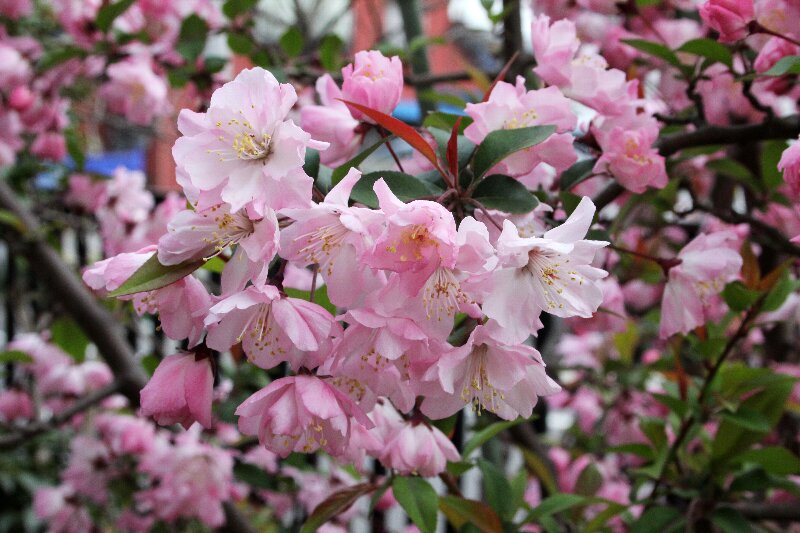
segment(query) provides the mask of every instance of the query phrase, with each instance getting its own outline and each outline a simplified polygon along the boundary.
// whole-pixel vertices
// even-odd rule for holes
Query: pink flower
[[[81,174],[72,174],[68,179],[69,188],[64,200],[66,204],[77,207],[88,213],[94,213],[106,202],[106,184],[102,181],[96,181],[87,175]]]
[[[725,43],[737,41],[746,37],[749,33],[748,26],[755,16],[753,0],[707,0],[699,9],[699,13],[703,21],[710,27],[719,33],[719,41]]]
[[[377,50],[361,51],[355,54],[354,63],[346,66],[342,69],[343,82],[342,87],[342,97],[346,100],[354,102],[387,114],[391,114],[399,102],[402,95],[403,85],[403,68],[400,60],[396,55],[388,59]],[[356,120],[372,121],[357,111],[352,110],[352,115]]]
[[[33,418],[34,412],[34,407],[30,395],[25,392],[17,390],[9,389],[0,392],[0,422],[9,423],[19,420],[29,420]]]
[[[191,518],[196,517],[208,527],[219,527],[224,523],[225,517],[222,504],[234,497],[233,458],[226,450],[200,442],[194,432],[187,432],[178,436],[174,446],[163,440],[149,453],[142,456],[138,470],[154,479],[151,488],[135,493],[136,502],[162,520],[174,521],[181,517]]]
[[[156,435],[155,428],[151,421],[127,415],[120,415],[112,413],[103,413],[95,418],[95,424],[103,440],[108,446],[112,453],[117,455],[130,454],[144,454],[149,452],[154,445]]]
[[[122,253],[110,258],[99,261],[90,267],[84,270],[82,277],[85,284],[96,291],[113,291],[118,288],[155,253],[155,246],[150,246],[133,253]]]
[[[381,214],[369,209],[348,206],[349,196],[354,185],[360,178],[361,174],[357,169],[352,169],[326,196],[324,201],[307,209],[285,209],[280,213],[295,220],[292,224],[281,232],[281,256],[302,266],[318,264],[320,273],[328,288],[328,296],[335,305],[342,307],[350,307],[363,300],[366,294],[382,286],[385,282],[384,275],[369,268],[360,259],[374,244],[369,230],[384,223]]]
[[[9,95],[8,102],[9,107],[19,112],[23,112],[31,106],[35,100],[35,96],[27,86],[18,86],[13,89]]]
[[[540,144],[525,150],[516,152],[489,170],[489,174],[498,173],[518,177],[531,173],[540,163],[545,163],[555,168],[556,172],[561,172],[578,160],[572,145],[574,138],[568,133],[576,128],[577,119],[570,107],[570,103],[556,86],[538,90],[526,91],[523,77],[517,77],[516,86],[500,81],[492,91],[488,101],[476,104],[467,104],[466,113],[475,120],[464,131],[465,136],[474,143],[479,144],[493,131],[504,129],[514,129],[540,125],[552,125],[556,127],[556,133]]]
[[[99,213],[99,217],[102,223],[104,217],[111,215],[125,222],[142,222],[148,219],[155,204],[154,196],[146,189],[147,179],[143,172],[129,170],[124,167],[117,167],[114,171],[111,179],[107,184],[107,206],[109,213]]]
[[[473,331],[466,344],[442,355],[432,370],[446,394],[426,396],[421,408],[424,414],[435,419],[448,417],[470,404],[478,414],[483,409],[493,412],[503,419],[512,420],[519,416],[526,418],[530,416],[539,396],[549,395],[559,391],[560,387],[545,374],[544,364],[538,350],[524,344],[504,345],[493,339],[489,328],[478,326]]]
[[[310,139],[310,135],[285,117],[297,100],[294,88],[288,84],[279,84],[272,74],[260,68],[243,70],[235,79],[213,93],[208,111],[198,114],[185,109],[180,112],[179,127],[184,136],[176,141],[173,152],[178,167],[187,173],[193,185],[201,191],[210,191],[220,187],[219,194],[222,201],[230,204],[232,212],[237,212],[248,205],[256,215],[264,215],[268,207],[276,210],[286,207],[306,207],[310,204],[312,180],[302,169],[306,148],[325,149],[329,144]]]
[[[650,128],[630,129],[629,125],[623,122],[619,126],[612,124],[605,125],[611,128],[604,131],[596,130],[596,137],[603,151],[602,155],[594,166],[593,172],[600,173],[606,172],[612,175],[625,188],[636,193],[643,193],[649,186],[659,189],[665,187],[668,181],[664,159],[652,145],[658,133],[657,128]]]
[[[32,70],[30,65],[23,55],[15,48],[3,42],[0,42],[0,85],[4,90],[10,90],[17,86],[26,84],[29,80],[32,74]]]
[[[214,378],[210,354],[197,355],[193,353],[176,353],[164,358],[147,384],[141,391],[141,415],[155,418],[159,424],[166,425],[178,423],[187,429],[196,421],[206,428],[212,427],[213,421],[211,410]]]
[[[607,275],[605,271],[591,266],[596,251],[609,243],[602,241],[584,240],[593,218],[595,208],[589,197],[584,197],[570,217],[561,225],[546,232],[543,237],[520,238],[517,228],[508,220],[504,221],[503,231],[498,239],[497,248],[500,266],[492,275],[492,289],[484,299],[483,308],[486,315],[495,320],[505,331],[498,339],[510,343],[520,342],[538,328],[538,316],[542,310],[561,317],[579,316],[586,318],[591,317],[603,300],[602,290],[595,282]]]
[[[64,137],[61,133],[53,132],[44,132],[36,136],[31,146],[31,153],[40,158],[58,162],[62,161],[66,155],[66,142]]]
[[[167,232],[159,240],[158,258],[161,263],[167,265],[173,265],[192,260],[207,259],[221,253],[230,246],[238,245],[237,255],[244,254],[248,260],[254,262],[269,263],[278,249],[278,223],[275,213],[270,208],[263,217],[252,220],[245,211],[231,212],[227,204],[218,204],[202,211],[184,210],[175,215],[169,223]],[[232,260],[244,260],[242,256]]]
[[[263,368],[271,368],[284,361],[288,361],[295,370],[317,367],[329,354],[331,334],[339,327],[328,311],[314,303],[282,295],[278,289],[271,285],[248,287],[243,291],[226,298],[210,308],[205,323],[208,327],[207,344],[214,350],[225,351],[238,342],[242,342],[244,351],[251,362]]]
[[[372,423],[355,403],[344,394],[324,381],[314,376],[298,375],[278,379],[251,396],[237,408],[236,413],[239,417],[239,428],[243,434],[257,436],[265,447],[284,458],[293,451],[307,453],[321,448],[334,456],[343,453],[351,436],[352,424],[357,423],[369,428],[373,427]]]
[[[417,474],[423,477],[433,477],[443,472],[446,468],[447,461],[455,462],[460,460],[460,455],[451,441],[437,428],[422,422],[407,421],[400,423],[399,427],[386,437],[383,450],[379,457],[382,464],[388,468],[392,468],[402,475]]]
[[[100,89],[99,95],[104,98],[109,109],[113,113],[124,115],[132,123],[142,125],[149,125],[154,118],[166,112],[169,108],[167,97],[168,89],[164,78],[154,73],[151,62],[148,58],[138,55],[110,65],[107,69],[109,80]]]
[[[531,31],[533,46],[533,51],[537,64],[533,71],[549,84],[557,86],[563,86],[569,84],[571,63],[577,52],[580,45],[574,23],[570,20],[562,19],[550,24],[550,16],[542,15],[533,20]]]
[[[142,315],[146,313],[158,313],[161,327],[169,339],[177,340],[188,339],[188,347],[194,347],[199,343],[204,331],[204,321],[211,303],[211,297],[202,282],[190,275],[166,286],[146,293],[140,293],[133,296],[134,306],[138,314]]]
[[[379,179],[373,187],[378,198],[381,209],[385,216],[385,227],[375,240],[374,248],[364,256],[364,261],[371,267],[398,272],[407,285],[407,290],[410,295],[416,294],[438,267],[454,268],[457,257],[456,237],[457,231],[453,215],[437,202],[417,200],[405,204],[395,196],[383,179]]]
[[[725,284],[735,279],[738,275],[743,262],[737,250],[741,239],[732,231],[724,230],[709,234],[701,234],[685,246],[676,257],[682,262],[670,269],[661,308],[660,338],[667,338],[676,333],[687,333],[706,322],[708,309],[713,300],[722,290]]]
[[[73,489],[65,484],[57,487],[43,487],[36,490],[33,500],[33,510],[36,517],[48,522],[48,531],[54,533],[83,533],[92,529],[92,519],[88,509],[80,506],[75,502]]]
[[[753,64],[754,70],[759,73],[765,72],[774,66],[783,57],[796,55],[800,54],[800,47],[780,37],[771,37],[761,49]]]
[[[349,160],[356,154],[361,143],[362,136],[355,133],[359,123],[352,115],[347,105],[342,102],[343,96],[340,89],[330,75],[326,74],[318,79],[316,83],[316,90],[322,105],[308,105],[301,108],[301,127],[311,134],[313,138],[330,143],[329,149],[320,152],[320,160],[322,164],[335,167]]]
[[[31,0],[0,0],[0,15],[13,20],[28,16],[32,13],[33,5]]]
[[[800,141],[793,143],[785,149],[777,166],[778,170],[783,172],[784,181],[786,182],[793,194],[800,195]]]

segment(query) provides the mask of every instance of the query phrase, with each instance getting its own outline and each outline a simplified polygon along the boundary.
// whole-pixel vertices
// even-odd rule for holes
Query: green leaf
[[[549,125],[505,130],[497,130],[490,133],[477,148],[474,159],[473,168],[476,180],[480,178],[495,165],[513,153],[532,147],[546,140],[555,130],[554,126]]]
[[[747,186],[754,191],[760,191],[764,189],[750,170],[742,164],[730,158],[723,158],[709,161],[705,165],[708,170],[712,170],[719,174],[732,178]]]
[[[774,311],[782,306],[795,289],[795,283],[790,276],[788,268],[784,270],[780,278],[772,288],[764,301],[762,308],[763,311],[767,312]]]
[[[526,523],[535,521],[542,517],[548,516],[568,510],[572,508],[590,503],[592,500],[584,496],[575,494],[558,493],[550,496],[545,499],[529,513],[524,522]]]
[[[789,56],[781,58],[771,69],[761,74],[765,76],[779,76],[787,74],[800,74],[800,56]]]
[[[325,69],[329,71],[333,71],[338,69],[342,62],[341,56],[344,45],[343,41],[337,34],[329,34],[324,37],[320,43],[319,50],[320,62]]]
[[[457,529],[461,529],[466,525],[470,525],[484,533],[502,533],[504,530],[500,519],[491,507],[479,501],[462,498],[450,495],[445,495],[439,501],[439,507],[442,512],[450,523]]]
[[[589,497],[594,496],[603,484],[603,478],[596,465],[590,463],[581,471],[575,484],[574,492],[577,494]]]
[[[415,525],[424,533],[432,533],[436,530],[437,518],[438,496],[433,488],[425,479],[417,477],[395,477],[392,483],[393,495]]]
[[[316,180],[319,173],[320,163],[320,156],[319,151],[312,149],[306,149],[305,160],[303,167],[303,169],[312,179]]]
[[[642,443],[629,443],[610,448],[609,452],[625,454],[631,454],[636,455],[650,461],[655,460],[655,454],[652,447]]]
[[[331,303],[327,294],[327,285],[322,285],[315,289],[313,302],[329,311],[332,315],[336,315],[336,307]],[[288,296],[309,301],[309,291],[305,291],[288,287],[285,287],[284,290]]]
[[[722,293],[723,299],[730,309],[737,312],[747,309],[759,298],[760,294],[758,291],[750,290],[741,281],[735,281],[726,285]]]
[[[141,358],[140,363],[143,369],[146,371],[147,375],[152,376],[160,363],[160,359],[156,356],[152,354],[148,354]]]
[[[484,497],[489,506],[496,511],[501,518],[505,520],[511,520],[516,510],[513,506],[513,501],[511,485],[501,470],[492,463],[484,459],[479,459],[477,464],[481,471],[483,479],[483,491]]]
[[[676,509],[669,507],[652,507],[643,513],[635,523],[633,523],[630,529],[630,533],[652,533],[654,532],[665,533],[682,530],[685,520],[683,516]]]
[[[218,73],[225,67],[228,62],[226,58],[210,56],[212,57],[205,57],[203,61],[204,67],[205,72],[211,74]]]
[[[441,112],[430,112],[423,121],[423,126],[430,129],[439,129],[448,132],[450,132],[458,119],[460,118],[461,122],[459,126],[459,134],[463,134],[465,128],[474,121],[471,117]]]
[[[686,414],[689,407],[685,400],[664,394],[653,393],[652,395],[655,400],[669,408],[671,412],[675,413],[678,417],[683,418]]]
[[[466,472],[475,467],[474,463],[463,461],[457,462],[447,462],[447,471],[453,475],[458,477],[462,475]]]
[[[226,264],[218,255],[209,259],[201,268],[210,272],[218,274],[221,274]]]
[[[0,352],[0,364],[13,363],[29,363],[33,362],[33,358],[28,354],[24,352],[16,350],[12,350],[10,351],[6,351]]]
[[[117,289],[108,294],[112,297],[121,296],[154,290],[171,284],[187,276],[202,266],[205,261],[190,261],[175,265],[162,265],[158,260],[156,253],[146,261],[136,272]]]
[[[473,193],[473,199],[480,202],[484,207],[515,214],[523,214],[532,211],[539,203],[538,198],[519,181],[509,176],[495,174],[485,178],[477,185]]]
[[[676,54],[666,46],[656,42],[639,39],[624,39],[620,41],[649,55],[657,57],[672,65],[679,66],[680,62]]]
[[[783,173],[776,168],[784,151],[788,146],[785,140],[775,140],[764,142],[760,157],[760,164],[761,174],[764,184],[770,189],[774,189],[783,184]]]
[[[302,52],[305,44],[305,40],[302,33],[298,27],[294,26],[290,26],[284,34],[280,37],[279,42],[280,46],[289,57],[298,57]]]
[[[732,66],[733,58],[732,54],[729,48],[712,39],[703,38],[689,40],[676,50],[676,52],[683,52],[701,56],[707,58],[713,62],[718,62],[730,67]]]
[[[351,168],[356,168],[383,144],[387,142],[389,139],[388,137],[379,140],[367,148],[362,151],[351,159],[338,167],[332,172],[331,179],[331,189],[336,185],[344,178]]]
[[[587,179],[593,175],[593,169],[596,163],[597,159],[586,159],[588,160],[579,161],[561,174],[559,185],[561,190],[568,190]]]
[[[276,484],[274,477],[267,472],[262,468],[254,464],[242,462],[236,462],[233,469],[234,477],[238,480],[243,482],[252,487],[264,489],[275,489]]]
[[[222,10],[226,17],[232,19],[241,14],[257,6],[258,0],[227,0],[223,5]]]
[[[119,2],[111,3],[104,6],[98,10],[95,20],[95,25],[101,32],[108,32],[113,24],[114,20],[125,12],[129,8],[130,8],[136,0],[120,0]]]
[[[724,533],[749,533],[753,531],[747,519],[738,511],[729,507],[720,507],[715,509],[711,517],[711,521]]]
[[[775,426],[782,415],[787,401],[795,382],[794,378],[772,374],[768,370],[767,375],[771,378],[768,386],[750,396],[742,402],[737,412],[738,417],[733,419],[729,416],[723,416],[712,445],[712,462],[718,465],[741,453],[762,439]],[[763,424],[750,420],[750,426],[764,428],[760,430],[749,429],[743,421],[744,416],[739,413],[758,413],[767,422]]]
[[[85,352],[90,342],[87,336],[73,319],[66,317],[62,317],[55,321],[50,327],[51,339],[52,343],[56,345],[71,356],[78,363],[85,361]]]
[[[523,418],[519,418],[511,421],[503,421],[495,422],[474,434],[466,443],[462,452],[462,457],[466,458],[475,450],[503,431],[528,420]]]
[[[378,200],[372,188],[377,179],[383,178],[394,194],[401,200],[405,202],[422,197],[440,194],[441,190],[434,190],[433,185],[408,174],[394,171],[381,171],[364,174],[352,189],[351,199],[373,208],[378,208]]]
[[[85,163],[85,156],[83,143],[81,138],[75,129],[69,128],[71,129],[64,130],[67,150],[75,165],[75,170],[79,172],[83,171]]]
[[[764,470],[770,474],[782,476],[800,474],[800,458],[789,450],[785,448],[776,446],[749,450],[736,456],[732,461],[744,463],[753,463],[761,466]]]
[[[745,408],[739,408],[736,412],[725,411],[720,414],[721,418],[743,428],[757,432],[767,432],[771,429],[771,425],[765,417],[759,413]]]
[[[227,34],[227,43],[232,52],[242,55],[249,55],[252,51],[255,45],[248,35],[243,33],[231,33],[233,32]]]
[[[300,533],[312,533],[329,520],[347,509],[357,500],[361,497],[373,491],[376,487],[371,483],[363,483],[357,485],[351,486],[336,492],[317,505],[307,520],[300,529]]]
[[[63,47],[59,47],[53,50],[47,51],[42,55],[37,64],[37,70],[42,72],[61,64],[71,59],[78,57],[85,57],[86,51],[76,47],[67,46]]]
[[[665,429],[665,420],[657,418],[643,417],[638,424],[644,434],[653,445],[656,450],[659,450],[667,445],[667,437]]]
[[[195,14],[185,18],[181,26],[176,49],[187,61],[192,62],[203,52],[209,28],[205,20]]]
[[[16,231],[21,234],[25,234],[27,230],[23,222],[17,215],[10,211],[6,209],[0,209],[0,224],[10,226]]]

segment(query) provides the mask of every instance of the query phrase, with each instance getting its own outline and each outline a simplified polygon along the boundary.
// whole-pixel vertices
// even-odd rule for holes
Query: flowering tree
[[[530,55],[512,53],[492,84],[475,75],[472,88],[446,100],[461,102],[458,112],[431,111],[413,126],[392,117],[408,85],[431,85],[412,49],[413,73],[386,50],[357,51],[347,59],[332,35],[312,43],[292,27],[273,46],[257,40],[255,1],[175,1],[0,1],[5,30],[0,35],[0,143],[2,230],[14,257],[22,257],[49,305],[35,331],[16,335],[2,355],[6,373],[0,400],[2,462],[0,488],[17,502],[0,529],[36,528],[28,508],[51,531],[296,530],[384,529],[396,507],[423,533],[445,520],[454,531],[784,530],[800,519],[798,296],[800,149],[797,111],[800,35],[790,21],[798,6],[787,0],[533,1]],[[176,119],[180,135],[172,149],[180,192],[155,200],[142,173],[120,167],[104,180],[85,170],[86,100],[138,127]],[[95,219],[104,257],[75,273],[48,238],[71,219]],[[177,349],[163,357],[135,355],[123,329],[150,315]],[[217,35],[252,66],[236,73],[228,60],[211,55],[206,41]],[[519,5],[488,14],[513,38]],[[42,190],[42,172],[55,173],[59,187]],[[168,95],[182,90],[180,112]],[[415,2],[400,2],[407,18]]]

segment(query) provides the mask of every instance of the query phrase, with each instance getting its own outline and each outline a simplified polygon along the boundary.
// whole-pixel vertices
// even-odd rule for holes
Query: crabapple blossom
[[[205,323],[208,328],[207,345],[213,349],[223,351],[242,341],[244,351],[253,363],[263,368],[271,368],[284,361],[288,361],[294,369],[298,370],[302,367],[313,368],[319,365],[328,354],[330,347],[330,336],[339,327],[328,311],[316,304],[303,300],[284,296],[274,285],[248,286],[244,291],[226,297],[209,308]]]
[[[206,428],[210,428],[213,424],[211,409],[214,378],[210,353],[177,353],[166,357],[159,365],[148,383],[141,391],[141,412],[143,416],[152,416],[159,424],[166,425],[179,423],[186,429],[196,421]]]
[[[571,215],[563,224],[544,233],[542,237],[520,237],[517,228],[508,220],[504,221],[503,231],[496,243],[500,265],[491,275],[492,289],[484,299],[483,308],[486,315],[497,321],[504,331],[501,340],[511,343],[521,342],[537,329],[538,316],[542,310],[560,317],[590,317],[603,301],[602,292],[595,282],[607,275],[606,271],[590,266],[596,252],[606,246],[607,242],[584,239],[591,224],[595,209],[594,204],[585,196]]]
[[[733,42],[745,38],[749,33],[748,24],[755,19],[754,0],[708,0],[699,7],[699,13],[703,21],[710,27],[719,33],[719,42]]]
[[[777,166],[778,170],[783,172],[784,180],[789,187],[793,194],[800,195],[800,141],[796,141],[785,149]]]
[[[381,52],[375,50],[356,52],[353,64],[346,65],[342,70],[343,79],[341,93],[344,100],[351,101],[390,115],[399,102],[402,95],[403,85],[403,66],[397,55],[387,59]],[[352,110],[352,114],[355,119],[371,122],[369,118],[364,116],[358,111]]]
[[[701,234],[688,243],[678,254],[680,264],[670,268],[661,307],[660,338],[666,338],[676,333],[687,333],[705,322],[708,308],[712,301],[722,290],[725,284],[737,278],[743,262],[742,258],[737,250],[740,242],[739,238],[733,231],[724,230],[709,234]]]
[[[455,462],[460,460],[460,455],[450,440],[437,428],[423,422],[407,421],[399,424],[384,440],[384,446],[379,459],[384,466],[391,468],[402,474],[417,474],[423,477],[431,477],[436,476],[445,471],[447,461]]]
[[[311,134],[313,138],[330,143],[330,147],[320,153],[320,163],[334,167],[340,165],[353,157],[357,152],[361,142],[361,136],[356,133],[360,122],[353,117],[348,107],[342,100],[344,98],[340,89],[330,75],[326,74],[318,79],[316,83],[316,91],[319,96],[321,105],[306,105],[301,108],[301,127]]]
[[[153,72],[151,61],[147,57],[136,56],[136,57],[112,64],[107,69],[109,80],[100,90],[100,96],[104,98],[108,107],[111,112],[123,115],[134,124],[147,125],[151,123],[154,118],[166,112],[168,108],[167,93],[168,88],[164,79]]]
[[[294,88],[288,84],[280,84],[270,72],[260,68],[243,70],[235,79],[213,93],[208,111],[198,114],[185,109],[181,111],[179,127],[184,135],[176,141],[173,152],[177,165],[187,173],[193,185],[201,191],[209,191],[219,188],[219,198],[229,204],[232,213],[248,207],[248,213],[263,216],[268,208],[306,207],[310,204],[312,180],[302,169],[306,148],[325,149],[329,143],[317,141],[286,117],[297,98]]]
[[[374,425],[357,405],[344,394],[323,380],[314,376],[298,375],[279,379],[252,395],[237,408],[236,413],[239,417],[239,428],[243,434],[257,436],[264,447],[284,458],[293,451],[311,452],[321,448],[333,455],[343,454],[352,434],[352,424],[360,424],[369,429]]]

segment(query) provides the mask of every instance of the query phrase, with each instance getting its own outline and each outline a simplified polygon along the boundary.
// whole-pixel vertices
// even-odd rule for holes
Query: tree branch
[[[53,416],[50,420],[34,423],[18,429],[14,432],[9,434],[0,436],[0,449],[10,449],[15,447],[24,442],[26,439],[50,430],[55,429],[68,422],[76,415],[92,407],[103,400],[119,391],[120,385],[116,380],[105,387],[92,392],[78,399],[71,405],[67,408]]]

